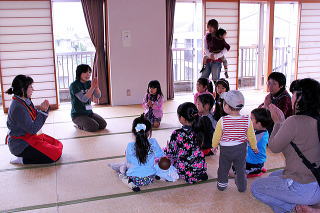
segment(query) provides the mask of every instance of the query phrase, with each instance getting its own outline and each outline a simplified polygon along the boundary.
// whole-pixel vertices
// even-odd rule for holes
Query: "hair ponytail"
[[[5,93],[9,94],[10,95],[14,94],[13,93],[13,88],[12,87],[8,89]]]
[[[136,156],[141,164],[142,164],[146,163],[149,151],[151,146],[149,142],[145,131],[141,130],[136,135],[136,139],[135,146]]]
[[[179,116],[183,117],[187,121],[191,123],[192,125],[191,124],[192,129],[195,133],[196,138],[195,139],[199,146],[201,146],[203,142],[204,138],[203,130],[200,117],[198,113],[198,110],[194,104],[190,102],[185,102],[179,106],[177,111],[178,115]]]
[[[136,140],[135,143],[135,153],[137,158],[141,164],[142,164],[146,163],[148,155],[151,149],[151,144],[149,143],[148,136],[148,132],[152,131],[151,130],[151,123],[146,119],[145,118],[143,113],[141,116],[135,119],[134,120],[132,126],[132,132],[135,136]],[[141,126],[145,129],[140,129],[136,127]]]

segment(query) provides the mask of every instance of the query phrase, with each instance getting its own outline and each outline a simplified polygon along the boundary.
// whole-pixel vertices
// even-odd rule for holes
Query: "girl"
[[[158,128],[160,125],[161,120],[163,116],[163,112],[162,108],[164,102],[160,84],[158,80],[154,80],[149,82],[148,86],[147,93],[144,98],[143,102],[143,106],[145,111],[145,118],[149,120],[151,123],[153,127]]]
[[[164,150],[166,156],[170,159],[174,166],[178,171],[180,178],[184,179],[188,183],[195,183],[202,180],[207,180],[208,178],[206,171],[207,167],[204,156],[204,153],[202,152],[200,147],[203,142],[203,134],[201,131],[200,120],[196,106],[193,103],[187,102],[179,105],[177,112],[179,120],[183,127],[174,131],[171,136],[170,142],[168,142],[167,146]]]
[[[214,97],[215,97],[215,103],[214,118],[217,122],[222,116],[226,116],[227,115],[224,111],[223,106],[223,99],[221,98],[221,94],[230,90],[229,83],[228,81],[222,78],[216,82]]]
[[[8,112],[7,125],[9,133],[6,139],[11,153],[18,157],[9,163],[18,164],[43,164],[52,163],[58,160],[62,154],[62,150],[63,146],[61,142],[47,135],[43,134],[36,135],[37,133],[43,126],[48,116],[49,108],[49,102],[46,100],[36,109],[32,103],[31,98],[33,91],[33,78],[23,75],[18,75],[13,80],[11,88],[5,92],[8,94],[14,94],[12,102]]]
[[[206,156],[214,155],[213,151],[212,150],[212,141],[213,133],[214,133],[217,122],[214,118],[212,111],[215,102],[213,96],[210,94],[203,94],[198,97],[197,102],[197,108],[201,117],[200,120],[201,120],[201,124],[204,128],[203,127],[204,133],[204,140],[202,145],[201,146],[202,150]]]
[[[206,78],[199,78],[197,82],[197,92],[194,96],[194,102],[195,106],[197,103],[197,99],[200,95],[205,94],[211,94],[211,96],[213,91],[212,86],[213,88],[212,83],[212,82]]]
[[[148,185],[153,182],[156,171],[154,166],[155,158],[159,158],[165,155],[157,142],[155,138],[150,138],[151,134],[151,123],[142,115],[133,121],[132,128],[132,133],[134,134],[136,141],[128,144],[126,151],[126,164],[128,168],[126,175],[128,176],[129,182],[133,182],[134,185],[138,187],[141,186]]]
[[[107,123],[102,117],[97,114],[93,113],[91,103],[92,95],[99,99],[101,96],[101,92],[99,88],[97,79],[95,77],[91,83],[90,79],[92,70],[90,66],[85,64],[82,64],[77,67],[76,72],[76,79],[70,86],[70,91],[72,108],[71,113],[72,121],[76,124],[79,129],[84,130],[90,132],[94,132],[100,130],[105,129]]]

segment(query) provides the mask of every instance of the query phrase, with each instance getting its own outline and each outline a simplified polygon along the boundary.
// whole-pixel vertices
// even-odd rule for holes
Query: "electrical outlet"
[[[127,89],[127,96],[131,96],[131,90],[129,89]]]

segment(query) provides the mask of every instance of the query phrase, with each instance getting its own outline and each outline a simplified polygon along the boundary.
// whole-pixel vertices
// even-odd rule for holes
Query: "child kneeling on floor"
[[[200,125],[200,120],[199,113],[195,105],[191,102],[187,102],[182,104],[178,107],[177,111],[179,122],[183,125],[182,128],[176,130],[172,133],[171,138],[166,147],[164,151],[167,156],[171,161],[173,165],[178,171],[179,177],[183,179],[188,183],[192,184],[200,181],[204,181],[208,179],[208,176],[206,172],[207,168],[207,163],[206,165],[204,154],[201,150],[201,146],[203,143],[203,129]]]
[[[224,110],[228,115],[221,118],[217,123],[212,142],[212,147],[215,148],[220,144],[220,152],[218,174],[217,187],[220,191],[224,191],[228,185],[228,174],[232,164],[235,168],[236,174],[235,182],[240,193],[246,191],[247,185],[246,172],[245,168],[246,162],[247,142],[249,141],[250,146],[255,153],[258,153],[257,144],[252,123],[248,115],[241,115],[240,111],[244,106],[244,97],[240,91],[231,90],[220,95],[223,100],[223,106]]]
[[[171,166],[168,168],[161,168],[161,172],[154,164],[157,157],[163,159],[164,154],[158,143],[155,138],[150,138],[152,129],[151,123],[145,117],[143,113],[140,117],[136,118],[133,122],[132,128],[132,132],[136,138],[136,142],[132,142],[127,145],[126,154],[126,162],[118,164],[110,164],[109,166],[113,169],[119,173],[119,178],[134,191],[140,191],[140,186],[149,185],[154,181],[155,176],[160,176],[159,179],[164,177],[165,169],[169,174],[165,177],[173,177],[168,181],[173,181],[177,180],[176,175],[174,177],[174,170],[176,169]]]
[[[125,175],[129,178],[129,182],[133,182],[133,184],[138,187],[151,184],[154,180],[154,176],[156,172],[154,165],[155,159],[164,156],[164,154],[158,143],[156,139],[150,138],[151,134],[152,127],[150,122],[142,115],[133,121],[132,128],[132,132],[136,138],[135,142],[132,142],[127,145],[126,154],[126,162],[128,169]]]

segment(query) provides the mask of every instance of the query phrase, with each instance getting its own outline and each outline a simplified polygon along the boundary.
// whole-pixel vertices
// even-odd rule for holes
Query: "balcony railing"
[[[95,52],[72,52],[70,53],[56,53],[56,64],[57,76],[59,88],[61,90],[67,90],[69,89],[69,85],[75,80],[76,74],[76,67],[80,64],[87,64],[91,66],[92,67]]]
[[[185,83],[194,83],[199,76],[199,72],[202,66],[202,58],[203,54],[202,49],[188,48],[173,48],[173,64],[174,84]],[[76,52],[72,53],[56,53],[56,65],[59,90],[67,90],[71,82],[73,82],[75,78],[75,72],[77,65],[84,63],[92,66],[94,58],[94,52]],[[257,46],[252,46],[248,47],[240,47],[239,54],[239,71],[238,76],[240,81],[244,79],[253,78],[257,75],[258,65],[258,50]],[[275,47],[274,52],[274,71],[282,72],[286,75],[290,75],[291,66],[294,66],[295,55],[295,51],[294,47]]]

